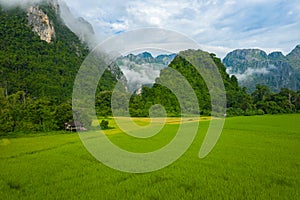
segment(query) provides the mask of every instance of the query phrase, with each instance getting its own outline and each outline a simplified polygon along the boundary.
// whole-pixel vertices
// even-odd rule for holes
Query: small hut
[[[85,131],[87,130],[83,125],[81,122],[77,121],[75,121],[71,122],[65,123],[65,130],[68,131]]]

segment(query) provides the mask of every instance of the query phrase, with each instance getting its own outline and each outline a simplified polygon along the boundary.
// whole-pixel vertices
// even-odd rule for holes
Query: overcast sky
[[[191,0],[116,0],[64,0],[70,8],[73,14],[77,17],[81,16],[92,24],[99,38],[103,40],[109,37],[136,29],[141,28],[157,27],[172,30],[184,34],[197,42],[204,50],[216,53],[220,57],[224,57],[225,54],[232,50],[239,48],[260,48],[268,52],[277,50],[281,51],[285,54],[289,53],[297,44],[300,44],[300,5],[299,0]],[[0,0],[0,4],[13,4],[37,0]]]
[[[283,51],[285,54],[292,50],[298,44],[300,44],[300,5],[299,0],[245,0],[241,1],[233,0],[163,0],[132,0],[128,1],[116,0],[65,0],[73,13],[77,16],[81,16],[88,20],[94,27],[95,31],[104,38],[117,34],[138,28],[149,27],[157,27],[164,28],[180,32],[195,40],[205,50],[217,53],[218,57],[222,57],[229,51],[238,48],[260,48],[268,52],[275,50]]]

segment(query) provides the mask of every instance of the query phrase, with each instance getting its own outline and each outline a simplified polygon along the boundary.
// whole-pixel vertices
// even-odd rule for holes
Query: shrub
[[[257,115],[264,115],[265,114],[263,110],[262,109],[258,109],[257,111]]]
[[[104,130],[109,128],[108,123],[109,125],[109,122],[105,120],[102,120],[100,124],[101,129],[103,129]]]

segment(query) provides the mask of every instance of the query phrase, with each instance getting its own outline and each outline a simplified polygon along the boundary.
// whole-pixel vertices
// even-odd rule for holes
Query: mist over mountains
[[[290,53],[285,56],[282,52],[273,52],[269,54],[262,50],[258,49],[238,49],[231,52],[223,59],[223,62],[226,67],[229,74],[237,77],[239,83],[242,87],[246,87],[248,92],[251,93],[255,90],[258,84],[268,86],[272,92],[278,92],[283,88],[287,88],[295,91],[300,90],[300,45],[297,45]],[[143,85],[152,85],[160,74],[160,71],[168,66],[173,59],[175,58],[176,54],[164,55],[160,55],[154,58],[148,51],[137,55],[130,54],[126,56],[123,56],[117,59],[116,63],[120,68],[122,70],[128,81],[128,89],[132,92],[138,90]]]
[[[59,4],[60,11],[60,15],[64,22],[67,27],[73,32],[77,35],[82,42],[88,45],[90,49],[92,49],[100,42],[97,38],[93,27],[88,21],[81,17],[76,18],[71,12],[68,6],[64,1],[60,1]]]
[[[129,92],[133,92],[139,89],[144,85],[152,85],[155,81],[156,78],[160,76],[160,71],[168,66],[174,58],[175,58],[176,54],[163,55],[159,55],[154,57],[148,52],[144,52],[137,55],[131,54],[124,56],[120,57],[116,60],[116,64],[117,64],[124,74],[127,80],[128,85],[127,85]]]
[[[273,92],[279,92],[283,88],[287,88],[295,91],[300,89],[300,46],[299,44],[292,52],[285,56],[280,52],[274,52],[269,54],[259,49],[239,49],[229,53],[223,60],[223,62],[227,68],[228,73],[237,77],[240,85],[247,88],[249,92],[253,92],[255,89],[257,84],[265,85],[269,87]]]
[[[282,88],[288,88],[296,91],[300,89],[300,44],[292,52],[285,56],[280,52],[275,52],[268,54],[262,50],[258,49],[239,49],[229,53],[223,60],[229,74],[236,76],[241,86],[248,88],[248,92],[253,92],[257,84],[266,85],[274,92],[278,92]],[[14,7],[22,8],[27,13],[30,26],[34,26],[32,30],[40,36],[41,40],[50,42],[64,36],[59,36],[60,32],[56,36],[56,27],[58,23],[53,20],[52,12],[56,15],[60,16],[62,23],[66,26],[78,37],[80,41],[91,49],[98,44],[93,27],[88,21],[80,17],[78,18],[74,17],[66,3],[63,1],[54,0],[12,1],[6,1],[0,0],[1,6],[5,9],[10,9]],[[126,56],[121,57],[116,60],[116,64],[120,67],[128,80],[128,87],[129,91],[134,91],[144,85],[153,84],[163,68],[167,67],[176,55],[175,54],[167,55],[161,55],[154,57],[149,52],[145,52],[137,55],[130,54]],[[49,13],[35,7],[29,13],[28,11],[32,5],[49,5],[53,10]],[[37,21],[39,15],[43,21]]]

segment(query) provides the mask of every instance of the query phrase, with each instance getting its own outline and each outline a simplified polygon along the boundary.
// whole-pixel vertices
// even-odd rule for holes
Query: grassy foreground
[[[93,158],[83,146],[77,134],[54,135],[35,137],[8,139],[0,139],[0,199],[300,199],[300,115],[275,115],[271,116],[239,117],[227,119],[221,138],[212,152],[205,159],[199,160],[198,155],[205,132],[209,122],[205,121],[200,123],[199,133],[189,150],[178,160],[168,167],[152,173],[140,174],[130,174],[116,171],[105,166]],[[161,133],[145,142],[141,140],[127,137],[115,129],[110,130],[106,132],[110,139],[124,148],[135,151],[155,150],[166,144],[173,135],[171,131],[176,131],[179,125],[175,123],[168,123],[164,128]]]

